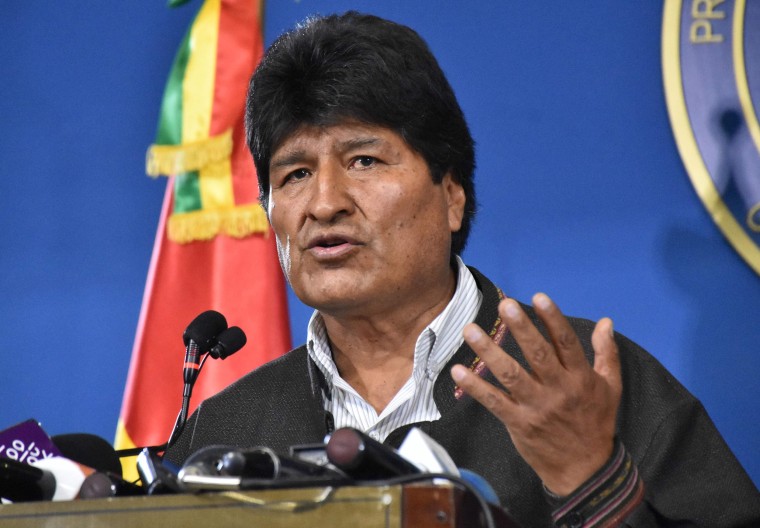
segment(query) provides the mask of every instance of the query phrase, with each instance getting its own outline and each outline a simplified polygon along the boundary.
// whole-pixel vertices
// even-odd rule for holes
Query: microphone
[[[183,339],[186,349],[183,375],[186,391],[196,380],[200,366],[200,355],[209,351],[217,342],[217,336],[228,328],[227,322],[224,316],[220,313],[212,310],[208,310],[198,315],[187,327],[183,334]]]
[[[93,473],[93,469],[63,457],[55,457],[42,459],[37,461],[32,464],[34,467],[50,473],[52,475],[54,484],[52,496],[46,496],[44,500],[63,501],[72,500],[76,498],[83,483],[86,477]]]
[[[342,428],[333,432],[326,444],[326,454],[331,463],[357,480],[375,480],[421,473],[419,468],[398,454],[396,450],[377,441],[357,429],[349,428]]]
[[[102,473],[113,479],[120,479],[122,468],[119,457],[110,443],[97,435],[82,433],[65,434],[48,436],[36,421],[30,419],[3,432],[3,438],[9,438],[12,449],[5,449],[6,453],[13,456],[3,459],[0,468],[0,495],[13,501],[42,500],[69,500],[78,497],[83,484],[93,474]]]
[[[193,387],[201,367],[200,355],[207,352],[217,343],[217,336],[227,329],[227,322],[225,317],[220,313],[213,310],[208,310],[200,314],[191,322],[183,333],[183,340],[186,346],[185,360],[183,366],[183,378],[184,382],[182,404],[175,425],[167,443],[167,447],[172,446],[183,429],[188,417],[188,410]]]
[[[333,466],[317,464],[293,457],[280,454],[267,447],[258,447],[243,449],[221,445],[210,445],[192,454],[184,463],[177,476],[184,490],[258,489],[267,488],[344,485],[350,483],[348,477]]]
[[[94,472],[86,476],[81,484],[76,497],[83,499],[141,495],[145,494],[143,488],[122,479],[122,467],[119,456],[109,442],[96,435],[84,433],[72,433],[68,434],[54,435],[51,439],[64,457],[79,464],[92,468]]]
[[[131,496],[146,495],[145,488],[127,481],[112,473],[96,471],[85,478],[80,487],[77,498],[81,499],[104,498],[122,496]]]
[[[96,435],[84,433],[57,434],[51,437],[52,441],[64,457],[75,462],[101,472],[111,473],[120,477],[122,476],[122,468],[119,456],[109,442]]]
[[[210,348],[209,355],[214,359],[225,359],[239,350],[245,345],[247,341],[245,333],[237,325],[224,330],[218,335],[216,344]]]
[[[466,483],[485,500],[499,506],[499,499],[493,487],[480,475],[465,468],[458,468],[446,450],[418,427],[413,427],[407,434],[398,450],[399,454],[408,460],[412,461],[422,470],[426,472],[452,475],[459,478]]]
[[[227,319],[221,314],[214,310],[207,310],[199,314],[190,323],[182,334],[182,339],[185,343],[185,346],[189,345],[190,341],[194,341],[202,353],[208,352],[209,349],[216,344],[216,338],[221,332],[227,328]]]
[[[207,310],[195,317],[188,326],[183,333],[183,340],[185,345],[188,346],[192,340],[197,344],[202,354],[206,352],[216,343],[216,338],[223,330],[227,329],[228,325],[225,316],[218,312],[213,310]]]
[[[0,497],[16,502],[51,500],[55,494],[56,480],[52,472],[45,470],[8,458],[0,457]]]
[[[76,499],[99,498],[145,494],[142,487],[125,481],[120,477],[111,473],[96,471],[67,458],[56,456],[35,461],[32,465],[0,457],[0,496],[13,502],[42,501],[66,501]]]
[[[152,452],[148,448],[144,448],[137,457],[137,470],[147,495],[178,493],[182,491],[180,484],[175,474],[162,461],[158,455]]]
[[[238,476],[242,478],[265,479],[275,479],[314,476],[319,476],[327,474],[335,474],[335,471],[326,466],[316,464],[302,460],[278,454],[269,448],[263,447],[239,450],[233,449],[222,455],[218,462],[217,469],[218,474],[224,476]]]
[[[34,458],[27,459],[27,463],[13,460],[3,459],[0,468],[0,495],[14,501],[39,500],[70,500],[78,497],[81,488],[86,479],[96,472],[114,474],[114,478],[120,478],[122,471],[120,460],[114,449],[107,441],[96,435],[80,433],[56,435],[48,438],[56,456],[46,456],[40,459]]]

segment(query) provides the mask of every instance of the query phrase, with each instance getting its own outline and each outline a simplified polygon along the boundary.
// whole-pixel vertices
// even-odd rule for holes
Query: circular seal
[[[743,0],[665,0],[662,35],[662,69],[668,112],[679,152],[696,192],[711,216],[732,245],[748,264],[760,275],[760,127],[756,110],[760,101],[760,4]]]

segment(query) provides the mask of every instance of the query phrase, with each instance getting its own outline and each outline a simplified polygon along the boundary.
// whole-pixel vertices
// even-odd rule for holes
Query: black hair
[[[434,182],[439,184],[448,172],[462,186],[467,197],[461,229],[452,235],[452,255],[462,253],[476,209],[473,175],[475,165],[473,140],[455,95],[437,61],[422,38],[411,28],[374,16],[351,11],[344,14],[310,18],[282,35],[270,46],[251,80],[246,105],[247,142],[257,169],[261,204],[267,209],[271,155],[281,142],[303,125],[328,126],[351,120],[392,129],[425,159]]]

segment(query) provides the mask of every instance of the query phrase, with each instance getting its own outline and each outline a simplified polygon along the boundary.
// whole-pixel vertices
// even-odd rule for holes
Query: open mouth
[[[346,241],[344,240],[335,240],[337,241],[332,241],[321,243],[317,246],[322,247],[324,247],[328,248],[337,246],[346,243]]]
[[[347,244],[351,245],[354,244],[354,241],[350,239],[345,237],[335,236],[326,236],[324,237],[317,237],[311,241],[312,242],[308,245],[309,249],[314,248],[331,248]]]
[[[361,245],[349,237],[338,235],[327,235],[313,238],[307,246],[307,249],[311,251],[316,255],[327,258],[341,256],[349,252],[355,247]]]

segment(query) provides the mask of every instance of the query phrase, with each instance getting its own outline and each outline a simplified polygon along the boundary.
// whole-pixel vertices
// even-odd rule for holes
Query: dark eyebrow
[[[307,154],[305,150],[300,149],[288,152],[280,156],[275,156],[270,163],[270,170],[301,164],[307,158]],[[369,146],[385,143],[381,138],[370,136],[368,137],[362,137],[354,138],[338,143],[338,150],[341,152],[347,152]]]
[[[347,151],[359,149],[366,146],[376,145],[383,142],[380,138],[371,136],[369,137],[365,137],[355,138],[341,142],[338,145],[340,150],[344,152]]]
[[[302,150],[296,150],[288,153],[282,156],[275,157],[270,163],[270,170],[272,169],[290,166],[296,164],[298,164],[302,162],[306,156],[306,153]]]

